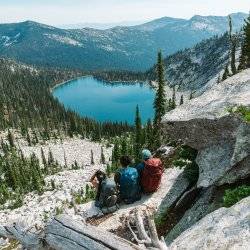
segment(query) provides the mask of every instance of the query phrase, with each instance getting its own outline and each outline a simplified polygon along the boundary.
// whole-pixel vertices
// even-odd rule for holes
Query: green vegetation
[[[222,76],[222,81],[226,80],[230,75],[229,70],[228,63],[225,67],[224,72]]]
[[[97,71],[93,73],[94,77],[98,80],[107,82],[111,84],[114,83],[114,85],[116,81],[124,82],[124,84],[130,84],[128,83],[135,84],[132,82],[136,81],[140,81],[143,82],[147,80],[146,75],[140,72],[127,71],[121,70],[114,70],[116,71],[111,70],[109,71]]]
[[[178,150],[174,160],[173,161],[173,165],[177,167],[184,168],[184,175],[188,180],[190,184],[194,184],[197,182],[199,175],[199,168],[195,161],[197,155],[197,151],[189,146],[183,145]]]
[[[159,228],[167,223],[168,219],[168,210],[166,210],[166,211],[156,216],[155,215],[154,221],[157,228]]]
[[[232,75],[235,75],[237,73],[236,64],[235,65],[236,59],[236,50],[237,42],[237,38],[235,34],[232,34],[233,27],[232,24],[232,19],[230,15],[229,16],[229,36],[230,48],[229,57],[231,57],[231,59],[230,63]]]
[[[139,111],[139,109],[138,104],[136,108],[135,123],[135,131],[134,148],[134,154],[136,163],[139,163],[141,158],[140,153],[141,153],[142,135],[142,128],[141,119]],[[123,152],[128,150],[125,149],[125,150],[121,150],[122,155],[123,154],[128,152]],[[123,149],[125,146],[126,145],[123,145]],[[121,141],[124,142],[125,142],[125,140]]]
[[[232,114],[239,114],[246,122],[250,122],[250,107],[245,106],[241,105],[240,106],[236,106],[228,108],[227,111]]]
[[[238,70],[243,70],[247,68],[250,68],[250,14],[249,17],[245,20],[245,24],[243,30],[243,40],[241,49],[240,62],[238,68]]]
[[[74,192],[72,195],[75,203],[78,204],[83,204],[95,199],[96,193],[96,192],[95,188],[92,187],[87,184],[85,188],[86,189],[82,188],[77,192]]]
[[[20,247],[20,242],[16,240],[10,239],[9,241],[9,245],[2,247],[1,250],[9,250],[18,249],[19,245]]]
[[[164,66],[161,52],[158,53],[157,72],[157,83],[158,85],[155,97],[154,104],[155,113],[154,120],[154,127],[153,131],[154,135],[154,145],[157,149],[161,144],[161,130],[160,132],[162,118],[165,113],[166,109],[166,100],[164,86],[165,88],[164,70]]]
[[[61,167],[55,160],[50,150],[48,157],[48,160],[44,159],[44,164],[42,167],[39,163],[39,160],[34,153],[29,157],[24,157],[22,152],[14,147],[14,141],[9,144],[2,141],[0,145],[0,151],[3,154],[0,154],[0,174],[1,178],[0,187],[0,205],[4,205],[9,200],[9,208],[13,209],[22,206],[23,196],[27,193],[33,191],[37,191],[40,195],[44,190],[45,183],[44,179],[46,175],[54,174],[61,170]]]
[[[250,196],[250,186],[244,185],[243,185],[234,189],[230,189],[226,190],[223,199],[223,203],[225,207],[229,207],[233,205],[244,198]]]
[[[108,122],[102,123],[86,118],[82,118],[74,112],[65,109],[52,95],[50,89],[57,83],[78,76],[82,72],[49,70],[39,70],[35,72],[17,65],[13,66],[15,70],[12,70],[12,64],[5,60],[0,60],[0,131],[11,128],[19,130],[24,138],[28,141],[29,145],[36,144],[40,140],[44,141],[53,138],[60,138],[66,135],[71,137],[74,135],[80,135],[84,138],[88,138],[99,142],[103,138],[109,139],[110,137],[119,136],[125,132],[132,131],[133,128],[126,123],[114,123]]]

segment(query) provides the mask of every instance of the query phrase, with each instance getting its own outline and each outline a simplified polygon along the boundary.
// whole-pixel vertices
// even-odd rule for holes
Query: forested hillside
[[[85,137],[93,138],[98,140],[103,136],[113,136],[118,135],[130,129],[127,124],[118,124],[107,123],[101,124],[90,119],[86,118],[81,118],[76,113],[66,110],[51,94],[51,87],[58,83],[72,78],[81,75],[83,72],[71,71],[47,70],[39,70],[16,64],[14,62],[2,59],[0,63],[0,130],[4,130],[10,128],[21,130],[22,134],[28,138],[31,136],[36,138],[37,136],[45,139],[49,139],[51,135],[68,135],[79,134]]]
[[[180,89],[187,90],[193,90],[201,88],[205,84],[210,80],[216,76],[224,69],[226,64],[229,63],[229,47],[230,45],[228,33],[223,34],[225,35],[219,37],[217,36],[203,41],[192,48],[180,51],[164,59],[164,63],[166,68],[166,78],[171,86],[178,85]],[[156,75],[154,67],[146,73],[147,79],[154,80],[156,79]],[[239,48],[240,42],[240,38],[241,37],[237,36],[237,48]]]
[[[221,36],[217,36],[204,40],[193,47],[189,49],[181,50],[174,54],[169,56],[164,59],[165,71],[165,76],[167,83],[170,87],[177,86],[179,90],[185,90],[194,91],[201,88],[213,78],[222,78],[223,71],[225,67],[229,62],[229,52],[230,42],[228,33],[226,33]],[[143,73],[139,72],[121,71],[104,71],[94,72],[95,76],[100,79],[104,79],[108,81],[115,81],[119,80],[124,81],[147,81],[145,80],[155,81],[157,77],[156,70],[156,66]],[[236,60],[239,61],[239,50],[242,39],[242,34],[238,33],[235,34],[236,42]]]

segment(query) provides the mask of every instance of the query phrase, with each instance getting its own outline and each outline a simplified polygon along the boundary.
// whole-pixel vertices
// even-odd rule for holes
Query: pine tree
[[[183,105],[184,101],[183,95],[181,95],[180,101],[180,105]]]
[[[154,143],[153,132],[153,128],[152,124],[151,119],[148,119],[145,130],[146,130],[146,145],[148,149],[153,150],[152,146]]]
[[[233,34],[232,38],[231,53],[231,71],[234,76],[237,72],[236,65],[236,45],[237,43],[236,38]]]
[[[244,39],[241,45],[241,52],[239,60],[238,72],[239,71],[246,69],[246,49],[245,42]]]
[[[231,67],[231,71],[234,76],[237,72],[236,65],[235,66],[236,58],[236,39],[235,35],[232,34],[232,19],[230,15],[229,14],[228,20],[229,18],[229,35],[230,49],[229,58],[231,54],[231,63],[230,61]]]
[[[49,173],[48,164],[46,159],[45,154],[43,150],[43,148],[41,148],[41,154],[42,162],[44,167],[44,171],[47,176]]]
[[[164,73],[164,64],[162,58],[162,53],[160,52],[158,53],[157,72],[157,80],[158,86],[154,102],[155,115],[154,120],[154,131],[155,143],[155,147],[161,146],[160,145],[161,136],[160,134],[161,122],[162,118],[165,113],[165,103],[166,105],[165,93],[164,84],[165,86]]]
[[[222,76],[222,81],[226,80],[229,76],[229,74],[228,63],[225,68],[224,72]]]
[[[120,149],[118,141],[116,140],[114,144],[114,146],[112,152],[112,164],[116,166],[117,166],[120,156]]]
[[[109,164],[108,163],[106,170],[107,177],[108,176],[110,176],[112,171],[111,172],[111,168]]]
[[[39,140],[35,131],[34,130],[32,131],[33,135],[33,144],[38,144],[39,142]]]
[[[189,98],[189,100],[193,99],[193,94],[195,94],[191,91]]]
[[[244,30],[245,39],[246,55],[246,67],[249,68],[250,68],[250,13],[249,16],[245,23]]]
[[[50,181],[52,190],[55,190],[56,189],[55,180],[54,179],[50,179],[52,180]]]
[[[13,135],[10,131],[9,129],[8,131],[8,139],[10,147],[15,147],[14,139]]]
[[[67,168],[68,166],[66,154],[65,149],[64,151],[64,167]]]
[[[51,166],[54,164],[54,159],[53,154],[51,150],[52,149],[49,149],[48,158],[48,165]]]
[[[28,130],[27,132],[26,139],[28,143],[28,146],[31,146],[32,145],[30,136]]]
[[[243,30],[244,32],[243,37],[243,41],[241,49],[240,61],[239,65],[238,70],[242,70],[248,68],[250,68],[250,13],[249,16],[245,21],[245,24]]]
[[[138,105],[136,106],[135,123],[135,134],[134,151],[135,161],[138,162],[140,161],[141,142],[142,130],[141,119]]]
[[[94,162],[94,157],[93,150],[91,150],[91,165],[92,165],[96,164]]]
[[[101,149],[101,153],[100,162],[101,164],[105,164],[106,162],[104,153],[103,148],[102,146]]]
[[[121,142],[121,155],[127,155],[128,153],[128,147],[126,137],[122,137]]]
[[[173,88],[172,101],[171,105],[171,109],[175,109],[176,107],[176,96],[175,85]]]

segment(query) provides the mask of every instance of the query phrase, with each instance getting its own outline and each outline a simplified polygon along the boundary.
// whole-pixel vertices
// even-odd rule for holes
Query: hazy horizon
[[[249,10],[249,0],[242,0],[236,4],[234,0],[222,0],[219,2],[216,0],[210,0],[210,2],[206,2],[203,0],[186,0],[184,4],[182,0],[128,0],[125,2],[121,0],[106,0],[105,2],[98,0],[53,0],[53,2],[48,0],[22,0],[10,0],[7,2],[0,2],[0,23],[10,23],[21,22],[29,20],[38,22],[54,26],[58,26],[80,24],[88,23],[91,24],[101,24],[124,23],[141,23],[167,16],[171,17],[188,19],[195,15],[210,16],[208,15],[219,16],[225,16],[231,13],[243,12],[248,14]]]
[[[46,25],[52,26],[63,29],[76,29],[81,27],[101,29],[107,29],[118,26],[133,26],[143,24],[149,22],[166,17],[173,18],[177,18],[184,19],[188,20],[192,18],[194,15],[189,18],[185,18],[170,16],[160,16],[152,19],[142,20],[128,20],[116,22],[84,22],[72,23],[52,24],[43,22],[36,20],[29,19],[17,21],[18,22],[0,22],[0,24],[5,24],[18,23],[27,22],[28,21],[40,23]],[[247,12],[243,12],[241,11],[239,12],[235,12],[229,13],[225,15],[202,15],[198,14],[196,15],[205,16],[227,16],[230,14],[242,13],[247,14]]]

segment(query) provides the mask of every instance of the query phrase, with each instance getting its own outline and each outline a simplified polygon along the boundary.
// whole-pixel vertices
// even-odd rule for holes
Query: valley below
[[[167,250],[248,250],[250,245],[250,16],[243,13],[236,13],[228,16],[204,16],[196,15],[189,19],[164,17],[144,24],[126,27],[117,27],[101,30],[88,28],[70,29],[61,29],[31,21],[9,24],[0,24],[0,65],[0,250],[26,250],[140,250],[144,249]],[[122,180],[131,177],[130,184],[123,185],[129,190],[136,183],[142,199],[122,199]],[[148,189],[143,184],[147,176],[151,178],[148,187],[157,180],[161,184],[154,193],[142,192]],[[97,192],[107,192],[104,207],[100,208],[101,199]],[[121,166],[137,173],[122,176]],[[157,165],[148,165],[145,153],[150,156]],[[98,170],[99,179],[91,179]],[[111,182],[114,186],[111,191],[106,189]],[[142,175],[138,166],[143,166]],[[102,181],[101,187],[96,185]]]

